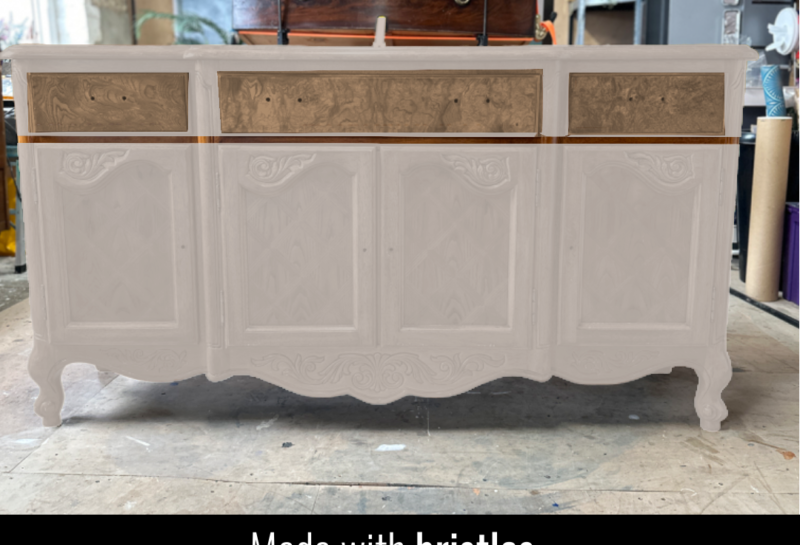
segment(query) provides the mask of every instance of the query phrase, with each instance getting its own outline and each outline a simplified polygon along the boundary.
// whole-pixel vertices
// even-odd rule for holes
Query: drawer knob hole
[[[660,98],[661,102],[665,102],[665,98],[663,97]]]
[[[302,102],[302,98],[298,98],[297,101],[298,102]]]
[[[126,100],[126,96],[123,96],[122,99],[124,102]]]
[[[454,99],[454,103],[458,103],[459,102],[458,99]]]
[[[93,101],[96,99],[94,98],[96,97],[92,96],[89,98]]]
[[[270,97],[267,97],[266,100],[266,102],[270,102],[271,101]]]
[[[628,101],[629,99],[629,101],[633,101],[633,97],[629,97]]]
[[[486,103],[490,103],[490,99],[488,98],[486,98]]]

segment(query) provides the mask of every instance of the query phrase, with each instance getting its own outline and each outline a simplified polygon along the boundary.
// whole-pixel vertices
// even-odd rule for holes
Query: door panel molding
[[[374,147],[356,147],[220,145],[220,155],[225,258],[225,319],[228,345],[333,346],[369,346],[375,344],[375,258]]]
[[[388,346],[488,346],[528,348],[532,341],[535,170],[538,150],[532,147],[508,146],[444,147],[397,146],[381,149],[382,215],[382,320],[381,343]]]
[[[55,144],[35,147],[35,159],[40,175],[42,210],[48,221],[43,224],[45,265],[49,272],[45,278],[50,293],[61,295],[49,299],[53,341],[66,343],[95,342],[198,342],[198,325],[195,267],[194,202],[189,180],[191,176],[192,149],[189,145],[147,146],[125,149],[100,145],[77,147]]]

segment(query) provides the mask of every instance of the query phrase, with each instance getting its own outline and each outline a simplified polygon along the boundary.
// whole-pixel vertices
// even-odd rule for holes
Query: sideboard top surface
[[[341,47],[289,47],[272,45],[256,46],[200,45],[181,46],[57,45],[25,44],[12,46],[0,53],[0,58],[13,59],[113,59],[190,60],[213,59],[238,60],[309,60],[329,58],[341,60],[406,60],[423,59],[428,61],[458,59],[469,60],[568,60],[572,61],[613,60],[757,60],[757,52],[746,45],[609,45],[597,46],[497,47],[476,48],[446,47],[403,47],[393,48]]]

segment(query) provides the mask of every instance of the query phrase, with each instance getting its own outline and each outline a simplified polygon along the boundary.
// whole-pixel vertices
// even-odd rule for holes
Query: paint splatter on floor
[[[406,444],[383,444],[378,447],[374,450],[381,452],[392,451],[401,451],[406,448]]]

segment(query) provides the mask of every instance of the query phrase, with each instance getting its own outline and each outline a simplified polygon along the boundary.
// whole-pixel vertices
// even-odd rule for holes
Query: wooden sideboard
[[[35,345],[28,369],[41,390],[34,406],[47,426],[59,425],[63,396],[60,376],[65,364],[82,361],[140,380],[167,382],[204,374],[212,381],[248,374],[306,396],[350,395],[369,403],[387,403],[407,395],[450,397],[497,378],[510,376],[545,381],[554,375],[582,384],[615,384],[686,365],[699,375],[695,404],[702,429],[716,431],[728,413],[720,395],[732,376],[726,341],[730,247],[746,62],[756,54],[745,46],[643,46],[472,48],[337,48],[198,46],[14,46],[1,54],[13,60]]]

